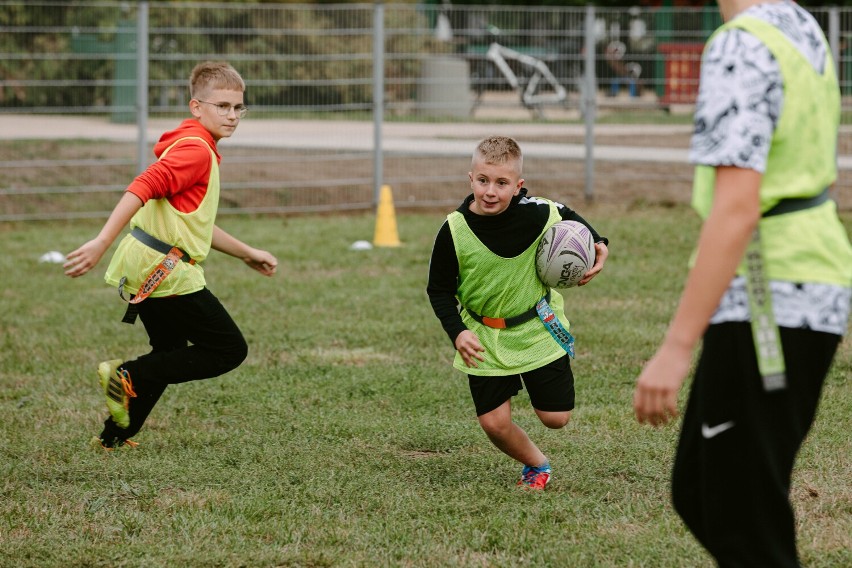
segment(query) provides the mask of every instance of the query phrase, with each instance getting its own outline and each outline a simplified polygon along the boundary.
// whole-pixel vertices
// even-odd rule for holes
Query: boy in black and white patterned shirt
[[[697,165],[693,204],[705,219],[694,264],[665,340],[638,379],[633,403],[638,421],[661,425],[677,414],[677,393],[689,369],[693,348],[704,339],[683,423],[672,479],[673,503],[686,525],[721,566],[799,567],[792,507],[788,498],[794,458],[813,422],[824,381],[841,338],[847,330],[852,290],[852,247],[827,192],[836,178],[836,145],[839,116],[839,89],[824,35],[813,17],[792,1],[717,0],[726,24],[711,38],[703,56],[690,159]],[[759,262],[737,270],[746,254]]]

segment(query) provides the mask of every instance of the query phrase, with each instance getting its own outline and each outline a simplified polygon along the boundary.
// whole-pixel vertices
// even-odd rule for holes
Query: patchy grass
[[[710,567],[712,562],[683,527],[668,502],[668,484],[677,426],[654,430],[636,425],[630,405],[633,381],[662,336],[681,286],[699,223],[686,207],[596,206],[578,209],[612,240],[607,270],[590,286],[565,293],[576,341],[577,408],[571,425],[557,432],[540,426],[523,393],[515,400],[515,417],[553,460],[555,480],[542,495],[515,490],[519,467],[491,446],[477,425],[464,376],[451,368],[452,348],[431,311],[425,293],[428,258],[443,214],[399,215],[401,248],[348,251],[351,242],[372,237],[374,219],[371,215],[283,218],[226,217],[219,220],[227,231],[278,254],[282,271],[273,279],[261,278],[236,260],[215,253],[206,265],[209,285],[241,325],[250,345],[250,357],[240,368],[222,378],[170,387],[137,439],[139,449],[105,454],[87,446],[106,414],[94,371],[99,360],[140,355],[148,346],[142,327],[121,324],[122,302],[101,280],[104,264],[83,279],[67,280],[58,266],[37,262],[46,250],[69,251],[98,231],[99,222],[0,224],[2,286],[0,290],[0,413],[0,565],[22,567],[65,566],[489,566]],[[803,562],[812,568],[850,565],[852,442],[852,349],[846,340],[828,380],[816,426],[802,451],[793,484]]]

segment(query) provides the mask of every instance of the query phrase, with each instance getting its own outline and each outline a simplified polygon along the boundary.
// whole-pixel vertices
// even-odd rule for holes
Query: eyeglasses
[[[245,116],[249,109],[243,105],[239,105],[233,106],[228,103],[216,103],[195,99],[198,102],[215,106],[217,110],[218,115],[224,117],[229,115],[232,110],[233,110],[237,117],[241,118]]]

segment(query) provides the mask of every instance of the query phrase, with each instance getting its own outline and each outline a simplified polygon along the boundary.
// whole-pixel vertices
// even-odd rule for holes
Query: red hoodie
[[[166,198],[172,206],[179,211],[186,213],[194,212],[206,194],[211,166],[210,147],[214,151],[218,164],[222,161],[211,134],[196,119],[186,119],[175,129],[162,135],[154,147],[154,154],[159,158],[165,150],[180,138],[191,137],[201,137],[208,144],[196,139],[184,140],[171,149],[163,158],[152,164],[131,183],[126,190],[137,196],[144,203],[151,199]]]

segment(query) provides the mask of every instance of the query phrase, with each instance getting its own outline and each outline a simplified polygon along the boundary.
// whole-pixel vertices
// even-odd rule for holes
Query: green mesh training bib
[[[718,29],[738,28],[753,34],[766,45],[778,61],[784,82],[784,105],[772,142],[760,189],[760,211],[767,211],[782,199],[816,196],[836,180],[836,145],[839,120],[839,89],[829,48],[824,72],[821,76],[782,33],[768,23],[753,17],[741,16]],[[766,274],[769,279],[797,282],[817,282],[849,286],[852,282],[852,251],[847,234],[837,215],[835,202],[829,201],[816,207],[763,219],[759,222]],[[695,173],[692,205],[705,220],[712,206],[716,170],[711,166],[698,165]],[[744,275],[746,267],[742,263],[737,272]]]
[[[556,205],[551,202],[549,218],[538,238],[521,254],[513,258],[503,258],[490,251],[472,232],[461,213],[454,212],[447,216],[459,265],[459,281],[457,296],[461,306],[483,316],[501,318],[516,316],[532,308],[547,292],[547,288],[538,278],[535,267],[535,252],[540,238],[549,227],[561,220]],[[496,329],[485,326],[472,318],[464,308],[461,313],[464,324],[476,334],[485,349],[483,353],[485,360],[478,363],[478,367],[467,367],[457,351],[453,366],[467,374],[485,376],[500,376],[521,373],[541,367],[562,357],[566,352],[552,337],[538,317],[512,328]],[[562,296],[552,289],[550,304],[554,312],[568,330],[569,325],[564,313]]]

